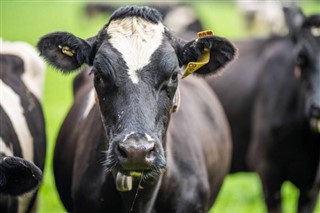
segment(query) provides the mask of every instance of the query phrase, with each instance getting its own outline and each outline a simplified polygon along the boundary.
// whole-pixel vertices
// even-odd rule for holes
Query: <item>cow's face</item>
[[[302,80],[305,98],[305,111],[310,120],[311,127],[317,132],[320,133],[320,15],[315,15],[306,18],[299,33],[297,38],[298,56],[298,65],[301,71],[301,80]]]
[[[99,103],[104,125],[109,142],[108,156],[106,166],[109,168],[115,168],[120,170],[127,175],[132,174],[140,174],[143,170],[146,175],[150,169],[154,173],[165,167],[166,163],[164,153],[165,132],[168,125],[172,103],[178,84],[178,76],[180,69],[177,56],[174,47],[170,44],[170,40],[166,36],[165,27],[160,23],[153,23],[138,17],[129,17],[124,19],[111,21],[106,30],[102,43],[96,52],[93,64],[94,84]]]
[[[175,94],[178,86],[181,69],[191,61],[195,61],[206,51],[210,52],[210,61],[196,72],[200,75],[204,75],[215,72],[235,57],[235,50],[232,44],[223,38],[212,36],[207,36],[187,43],[175,37],[171,33],[161,22],[161,18],[156,10],[146,7],[125,7],[118,10],[112,15],[109,22],[99,33],[96,37],[86,41],[67,33],[53,33],[45,36],[38,42],[38,47],[47,60],[61,70],[68,71],[78,68],[83,62],[92,66],[92,72],[94,76],[94,84],[107,139],[107,153],[106,168],[131,176],[143,174],[145,178],[157,174],[166,166],[165,149],[166,133]]]

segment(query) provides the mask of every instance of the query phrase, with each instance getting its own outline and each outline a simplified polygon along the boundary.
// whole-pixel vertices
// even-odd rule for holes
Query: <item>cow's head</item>
[[[302,85],[303,89],[303,93],[305,101],[304,110],[306,114],[309,118],[312,129],[319,133],[320,133],[320,14],[313,15],[306,17],[300,10],[293,8],[286,10],[287,15],[287,19],[289,23],[291,35],[295,44],[296,48],[295,52],[297,60],[297,65],[295,71],[296,75],[300,78]]]
[[[69,33],[61,32],[52,33],[42,37],[38,44],[41,54],[52,64],[64,72],[69,72],[78,68],[84,63],[92,67],[92,73],[94,77],[94,85],[106,134],[108,151],[106,165],[108,169],[128,175],[139,175],[143,172],[144,177],[157,173],[166,166],[165,151],[166,131],[168,127],[174,97],[177,89],[182,68],[191,61],[196,61],[206,51],[210,52],[210,61],[196,72],[199,76],[216,72],[235,57],[235,47],[226,39],[215,36],[207,36],[188,42],[184,42],[176,37],[162,24],[160,14],[154,9],[147,7],[123,7],[114,12],[109,21],[99,32],[95,37],[84,40]]]

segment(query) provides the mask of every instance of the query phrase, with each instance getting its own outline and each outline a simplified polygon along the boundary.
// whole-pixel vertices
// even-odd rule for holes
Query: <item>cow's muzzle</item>
[[[144,134],[131,132],[131,133],[126,135],[122,137],[117,137],[117,139],[112,142],[112,146],[107,159],[107,168],[114,168],[114,172],[120,172],[126,176],[139,177],[143,175],[147,177],[151,173],[154,175],[160,172],[160,170],[164,169],[166,164],[164,153],[161,142],[159,140],[155,139],[147,134]]]
[[[115,149],[115,152],[119,159],[119,163],[122,169],[130,171],[130,173],[133,173],[138,174],[140,170],[141,171],[150,169],[154,162],[156,157],[155,156],[156,153],[155,148],[155,143],[152,141],[148,141],[142,138],[135,137],[131,137],[124,141],[119,143],[118,144]]]

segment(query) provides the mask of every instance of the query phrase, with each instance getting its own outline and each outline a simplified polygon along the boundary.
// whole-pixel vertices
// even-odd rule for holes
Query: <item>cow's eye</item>
[[[304,53],[300,53],[298,56],[297,61],[297,65],[301,67],[303,67],[307,66],[308,62],[308,58]]]
[[[176,82],[178,78],[178,72],[174,72],[171,76],[171,80],[172,82]]]
[[[94,75],[94,79],[95,83],[102,83],[103,81],[103,80],[100,73],[95,73]]]

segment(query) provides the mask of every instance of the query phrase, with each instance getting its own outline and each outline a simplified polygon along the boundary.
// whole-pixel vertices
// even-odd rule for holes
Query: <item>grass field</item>
[[[13,0],[9,1],[1,0],[1,6],[0,10],[1,18],[1,37],[10,40],[20,40],[28,42],[35,45],[40,37],[47,33],[55,31],[68,31],[83,38],[89,37],[95,34],[107,21],[107,16],[100,16],[91,21],[84,18],[83,10],[84,2],[78,1],[18,1]],[[67,76],[58,73],[49,67],[47,71],[44,98],[43,103],[46,120],[47,130],[48,148],[46,166],[43,183],[40,192],[41,198],[39,212],[44,213],[55,213],[66,212],[61,204],[55,188],[52,167],[52,154],[56,136],[62,121],[72,103],[71,84],[74,74]],[[261,213],[266,211],[262,198],[261,188],[258,177],[252,173],[240,173],[235,175],[230,175],[226,178],[221,192],[215,205],[210,212],[214,213]],[[222,3],[224,1],[217,1],[214,3],[202,2],[194,5],[198,13],[206,28],[213,29],[216,34],[227,37],[231,39],[237,39],[244,38],[246,34],[243,28],[243,24],[232,2]],[[288,182],[284,184],[282,191],[284,198],[284,204],[283,208],[285,213],[292,213],[296,207],[296,200],[299,194],[295,187]],[[320,6],[312,1],[304,1],[303,7],[306,13],[319,11]],[[320,208],[318,204],[316,212],[320,213]],[[121,3],[124,5],[128,3]]]

